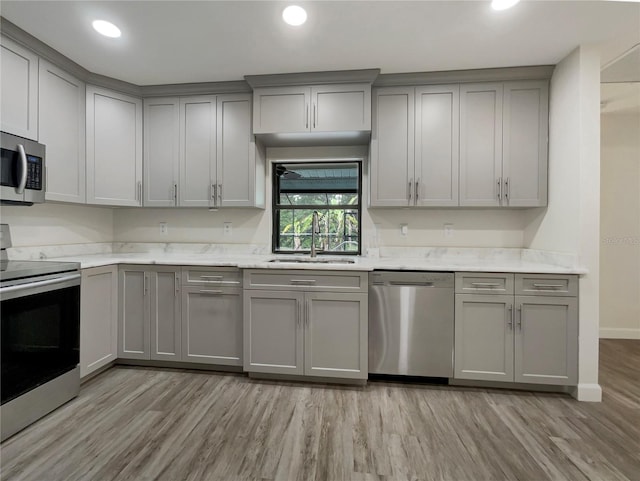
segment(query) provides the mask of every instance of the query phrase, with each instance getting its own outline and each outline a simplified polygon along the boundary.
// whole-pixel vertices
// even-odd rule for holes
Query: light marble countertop
[[[503,255],[482,255],[474,256],[471,251],[460,255],[451,255],[419,257],[350,257],[356,261],[352,264],[328,263],[270,262],[274,258],[284,259],[295,257],[289,256],[257,254],[211,253],[148,252],[146,253],[113,253],[91,254],[48,258],[48,260],[79,262],[82,268],[87,268],[118,264],[162,265],[236,267],[243,269],[296,269],[313,270],[370,271],[378,269],[393,270],[498,272],[557,274],[586,274],[587,270],[578,266],[570,266],[549,262],[549,259],[523,256]]]

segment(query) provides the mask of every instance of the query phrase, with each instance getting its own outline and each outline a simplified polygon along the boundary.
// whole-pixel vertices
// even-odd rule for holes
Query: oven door
[[[45,276],[34,281],[0,288],[1,310],[1,405],[75,368],[79,362],[80,292],[80,273]]]

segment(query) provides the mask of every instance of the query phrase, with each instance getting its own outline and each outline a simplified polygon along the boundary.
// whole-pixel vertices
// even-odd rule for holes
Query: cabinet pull
[[[178,274],[176,274],[175,277],[175,297],[177,297],[179,293],[180,287],[180,278]]]
[[[222,280],[223,278],[223,276],[221,275],[201,275],[200,278],[203,279],[217,279]]]
[[[317,116],[316,109],[316,105],[314,102],[313,107],[313,128],[316,128]]]
[[[502,198],[502,179],[500,176],[497,180],[497,198],[500,202]]]
[[[304,315],[303,310],[303,306],[302,301],[298,301],[298,313],[297,326],[300,327],[301,327],[303,316]]]
[[[474,286],[484,288],[489,288],[500,287],[501,285],[502,284],[498,283],[478,282],[471,282],[471,285]]]
[[[535,288],[542,289],[550,289],[561,288],[566,287],[562,284],[549,284],[533,283],[533,287]]]
[[[509,200],[510,192],[510,183],[509,185],[510,180],[508,176],[504,182],[505,190],[505,194],[504,196],[507,201]]]
[[[204,290],[199,290],[199,293],[205,294],[218,295],[223,293],[223,291],[221,290],[212,290],[202,289]]]
[[[215,184],[211,184],[211,189],[210,191],[211,199],[213,202],[214,207],[216,204],[217,191],[217,187]]]
[[[310,308],[310,300],[307,299],[305,303],[306,304],[305,309],[306,310],[305,315],[305,322],[307,327],[309,326]]]
[[[513,305],[509,303],[508,308],[508,313],[509,311],[508,320],[508,324],[510,329],[513,329],[514,315],[513,309]]]
[[[173,197],[175,205],[177,205],[177,187],[178,189],[177,183],[174,183],[173,186]]]
[[[417,203],[419,199],[419,183],[420,179],[418,178],[415,183],[415,202]]]
[[[223,184],[218,184],[218,189],[219,205],[222,205],[223,193],[222,188]]]
[[[413,178],[411,178],[408,183],[408,200],[409,204],[411,204],[412,196],[412,190],[413,182]]]
[[[316,283],[316,279],[292,279],[291,278],[290,283],[294,285],[312,285]]]
[[[146,296],[148,292],[148,277],[145,273],[145,275],[143,275],[143,295]]]
[[[520,331],[522,331],[522,304],[521,304],[517,307],[518,315],[518,324],[517,324]]]
[[[137,183],[137,189],[136,200],[140,202],[141,205],[142,203],[142,183],[143,182],[139,181]]]
[[[306,111],[305,115],[306,119],[305,128],[309,128],[309,106],[310,105],[306,104]]]

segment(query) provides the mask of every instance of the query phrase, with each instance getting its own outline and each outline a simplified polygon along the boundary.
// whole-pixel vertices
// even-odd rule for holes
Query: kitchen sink
[[[347,258],[277,258],[267,261],[270,263],[302,263],[306,264],[310,263],[329,264],[354,264],[356,260]]]

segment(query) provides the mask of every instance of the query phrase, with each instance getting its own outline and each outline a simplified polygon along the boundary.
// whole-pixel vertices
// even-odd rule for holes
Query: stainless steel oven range
[[[5,247],[10,241],[8,229],[2,225],[2,252],[0,280],[1,345],[0,412],[1,440],[4,440],[76,396],[79,391],[79,366],[80,277],[79,264],[70,262],[30,261],[7,261]]]

